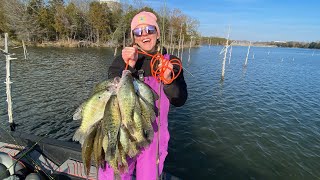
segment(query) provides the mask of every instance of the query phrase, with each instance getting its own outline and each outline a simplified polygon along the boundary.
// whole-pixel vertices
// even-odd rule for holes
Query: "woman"
[[[117,76],[121,77],[122,71],[127,67],[131,71],[133,76],[142,80],[152,88],[156,92],[157,92],[160,98],[156,103],[157,107],[160,100],[160,108],[158,107],[160,114],[160,135],[158,138],[158,120],[158,116],[153,124],[154,136],[152,143],[146,148],[141,150],[141,152],[137,157],[128,160],[128,172],[120,175],[122,179],[131,179],[135,167],[136,169],[136,180],[152,180],[157,178],[157,174],[161,174],[163,169],[164,163],[167,153],[169,137],[168,124],[168,115],[170,103],[171,104],[178,107],[183,105],[187,99],[187,86],[183,76],[183,72],[182,70],[178,77],[171,82],[172,77],[179,72],[179,67],[170,63],[166,66],[170,67],[162,74],[169,84],[160,85],[154,77],[152,77],[150,65],[151,57],[144,54],[138,53],[138,50],[153,55],[159,52],[160,47],[159,46],[160,30],[158,25],[156,16],[150,12],[143,11],[134,16],[131,23],[131,37],[134,43],[133,47],[125,47],[122,51],[122,55],[117,57],[113,62],[109,69],[108,78],[113,78]],[[113,169],[106,165],[106,169],[99,169],[99,179],[114,179]],[[167,50],[163,49],[163,53],[167,59],[178,58],[171,55],[165,55]],[[162,87],[161,92],[159,92],[159,87]],[[169,69],[173,67],[173,72]],[[163,65],[159,64],[160,68]],[[159,154],[159,161],[157,160]]]

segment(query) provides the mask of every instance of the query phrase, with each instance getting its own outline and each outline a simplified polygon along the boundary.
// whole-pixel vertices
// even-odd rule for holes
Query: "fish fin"
[[[81,120],[82,118],[82,110],[84,103],[82,103],[75,111],[73,115],[73,120]]]
[[[119,172],[114,171],[114,180],[121,180],[121,177]]]
[[[137,150],[129,149],[128,154],[129,157],[131,158],[135,157],[138,153]]]
[[[107,150],[105,154],[105,159],[106,157],[107,161],[109,161],[115,157],[116,151],[117,150],[116,146],[110,146],[110,145],[109,143]]]
[[[160,100],[159,99],[159,95],[151,88],[150,88],[153,94],[154,101]]]
[[[85,133],[82,132],[80,128],[78,129],[77,129],[73,137],[73,141],[77,141],[82,145],[83,145],[85,138]]]
[[[135,142],[130,141],[129,143],[129,147],[130,147],[128,152],[128,156],[132,158],[136,156],[139,152],[138,150]]]
[[[100,177],[99,176],[99,172],[98,167],[96,167],[97,169],[96,174],[96,178]]]
[[[154,122],[158,114],[158,113],[155,112],[151,114],[150,121],[152,124]]]
[[[108,147],[108,137],[106,134],[103,139],[102,146],[103,149],[106,154]]]

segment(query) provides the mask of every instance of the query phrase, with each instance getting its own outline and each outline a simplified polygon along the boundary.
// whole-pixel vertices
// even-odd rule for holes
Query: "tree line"
[[[202,37],[200,41],[201,44],[214,45],[212,46],[217,45],[225,45],[227,40],[226,38],[218,37]],[[229,43],[230,44],[232,41],[229,42]]]
[[[158,12],[147,6],[140,5],[139,7],[124,3],[117,3],[109,4],[91,0],[71,0],[67,1],[61,0],[0,0],[0,35],[7,31],[11,39],[22,40],[26,42],[38,44],[48,42],[67,41],[65,42],[83,41],[92,43],[98,46],[103,45],[116,47],[130,43],[130,23],[134,15],[141,11],[146,10],[155,13],[158,19],[159,26],[161,29],[163,43],[169,45],[182,45],[182,38],[185,42],[189,42],[193,38],[198,39],[200,36],[198,32],[199,21],[188,16],[178,9],[163,8]],[[200,42],[194,40],[193,45]]]
[[[282,42],[272,41],[270,42],[252,42],[253,45],[264,46],[273,46],[280,47],[299,48],[320,49],[320,41],[316,42],[309,42],[311,43],[303,42],[298,42],[294,41]],[[200,44],[215,45],[225,45],[225,44],[227,40],[226,38],[216,37],[201,37],[200,42]],[[249,46],[249,41],[240,41],[244,43],[242,44],[248,44]],[[230,39],[229,44],[234,41],[237,42],[237,40],[231,40]]]
[[[273,45],[274,45],[278,47],[284,47],[301,48],[318,49],[320,49],[320,42],[314,42],[308,43],[300,42],[291,41],[287,42],[271,42],[268,44]]]

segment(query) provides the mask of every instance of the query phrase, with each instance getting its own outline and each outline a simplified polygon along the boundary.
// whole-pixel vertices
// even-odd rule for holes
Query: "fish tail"
[[[128,156],[132,158],[136,156],[138,153],[139,152],[135,149],[129,149],[128,154]]]
[[[155,112],[151,112],[150,121],[152,123],[155,121],[156,117],[156,113]]]
[[[86,176],[88,177],[90,173],[91,164],[90,160],[91,159],[87,160],[88,161],[84,163],[84,167]]]
[[[107,159],[108,160],[110,160],[114,158],[115,156],[116,150],[116,146],[110,147],[109,145],[106,153],[105,156]]]
[[[114,180],[121,180],[120,172],[115,170],[114,171]]]
[[[144,130],[144,134],[148,143],[150,144],[152,141],[154,137],[154,132],[151,130]]]
[[[126,163],[122,163],[119,167],[119,169],[121,173],[125,173],[128,172],[128,164]]]

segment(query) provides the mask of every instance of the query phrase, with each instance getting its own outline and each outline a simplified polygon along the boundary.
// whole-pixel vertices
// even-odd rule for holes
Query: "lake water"
[[[243,66],[247,52],[247,47],[233,47],[231,60],[226,62],[225,80],[220,82],[222,58],[220,54],[221,46],[202,47],[191,49],[191,61],[187,63],[188,55],[186,49],[183,59],[185,78],[188,86],[189,98],[184,106],[178,108],[172,107],[169,116],[169,126],[171,137],[169,145],[169,154],[166,160],[165,170],[184,179],[320,179],[320,54],[320,50],[251,47],[247,67]],[[94,84],[106,79],[108,67],[113,60],[113,49],[88,48],[78,49],[50,48],[29,48],[29,60],[23,60],[22,50],[14,50],[19,59],[11,62],[12,99],[13,103],[13,115],[15,122],[19,124],[16,130],[66,141],[71,141],[73,134],[81,122],[72,121],[72,115],[75,110],[89,95]],[[8,130],[5,83],[5,61],[2,55],[0,61],[0,117],[1,126]]]

